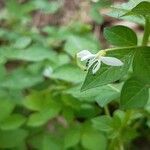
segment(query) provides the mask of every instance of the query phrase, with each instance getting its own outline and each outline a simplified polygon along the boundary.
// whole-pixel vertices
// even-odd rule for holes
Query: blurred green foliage
[[[111,117],[106,116],[107,112],[107,104],[111,102],[113,110],[118,106],[119,98],[124,78],[121,78],[129,68],[130,55],[127,53],[124,59],[127,63],[123,69],[117,70],[119,75],[110,77],[112,82],[108,84],[108,79],[104,78],[107,76],[99,76],[98,80],[103,81],[103,85],[99,87],[95,86],[100,84],[97,80],[86,88],[90,90],[81,92],[80,88],[89,84],[85,82],[82,86],[83,81],[87,74],[78,67],[75,56],[80,50],[87,49],[96,52],[101,49],[101,45],[98,39],[92,34],[92,26],[81,21],[72,20],[71,24],[55,26],[49,25],[39,28],[35,26],[33,19],[34,13],[40,12],[44,14],[56,14],[63,8],[63,1],[33,0],[29,0],[25,2],[20,2],[16,0],[5,0],[5,6],[1,8],[0,25],[0,78],[0,149],[17,150],[26,150],[30,149],[45,150],[100,150],[115,149],[118,143],[119,131],[124,129],[124,126],[134,122],[139,119],[137,126],[141,123],[149,131],[150,126],[148,123],[150,120],[149,116],[150,110],[149,104],[140,112],[131,112],[131,119],[129,123],[125,121],[129,114],[122,110],[118,110],[113,113]],[[89,15],[96,24],[102,24],[103,18],[99,11],[103,8],[108,8],[112,2],[105,0],[100,0],[96,2],[88,1],[90,8]],[[128,126],[126,130],[121,132],[124,136],[124,140],[128,148],[128,146],[132,140],[139,136],[139,134],[135,127],[132,131]],[[116,43],[117,39],[112,40],[109,33],[107,40],[116,45],[122,42]],[[112,54],[122,58],[124,55],[117,52]],[[136,35],[133,35],[133,45],[137,43]],[[106,68],[107,74],[112,74],[112,72]],[[106,34],[114,29],[107,29]],[[120,83],[113,83],[120,78]],[[146,138],[150,138],[146,133]],[[133,30],[126,29],[130,32]],[[115,16],[112,12],[112,16]],[[88,87],[94,87],[91,89]],[[109,141],[113,139],[111,143]]]

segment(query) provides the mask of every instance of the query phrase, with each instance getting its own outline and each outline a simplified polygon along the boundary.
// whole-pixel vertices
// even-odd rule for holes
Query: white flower
[[[51,77],[52,73],[53,73],[53,69],[49,66],[45,68],[43,72],[43,75],[46,77]]]
[[[97,54],[93,54],[89,51],[87,50],[84,50],[80,51],[78,54],[77,52],[77,57],[81,59],[81,61],[83,61],[87,60],[86,66],[88,70],[93,64],[92,73],[94,74],[98,71],[101,65],[101,61],[102,62],[107,65],[114,66],[122,66],[123,64],[123,62],[118,59],[114,57],[105,57],[106,53],[106,51],[104,50],[99,51]]]

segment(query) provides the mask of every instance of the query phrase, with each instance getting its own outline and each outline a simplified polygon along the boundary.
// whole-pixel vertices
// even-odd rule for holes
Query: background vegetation
[[[88,86],[89,78],[83,82],[87,73],[83,70],[83,66],[76,58],[76,53],[83,49],[87,49],[95,53],[102,49],[112,47],[112,45],[119,46],[130,46],[139,45],[142,41],[144,26],[144,17],[138,16],[122,16],[143,0],[131,0],[127,3],[122,3],[127,1],[116,0],[112,1],[108,0],[0,0],[0,85],[0,149],[17,150],[99,150],[121,150],[125,149],[134,150],[149,150],[150,146],[150,104],[148,98],[148,88],[144,91],[143,95],[138,95],[129,106],[126,103],[128,96],[123,101],[120,108],[120,93],[125,80],[131,76],[132,72],[132,68],[125,70],[125,74],[120,74],[119,79],[111,77],[114,73],[109,72],[109,79],[113,78],[114,81],[100,87],[100,82],[96,81]],[[125,34],[122,28],[117,32],[126,42],[114,35],[112,27],[105,30],[105,38],[103,35],[104,27],[110,27],[113,25],[126,25],[134,30],[138,36],[138,42],[134,33],[130,38],[129,34],[131,29],[127,28]],[[149,74],[144,74],[145,69],[142,70],[142,62],[136,72],[141,71],[139,78],[146,79],[146,84],[149,79]],[[145,4],[142,10],[149,10],[150,6]],[[137,62],[141,59],[137,54]],[[105,81],[106,76],[100,79]],[[81,93],[81,87],[85,90]],[[148,46],[145,50],[149,50]],[[149,65],[145,63],[144,66]],[[143,45],[147,45],[148,42]]]

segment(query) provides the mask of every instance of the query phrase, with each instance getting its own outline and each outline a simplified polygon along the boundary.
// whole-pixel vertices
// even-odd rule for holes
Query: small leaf
[[[14,105],[11,101],[7,100],[5,100],[1,99],[0,102],[0,121],[4,120],[5,119],[10,115],[13,110],[15,106]]]
[[[17,40],[14,44],[13,46],[14,48],[23,49],[27,47],[31,42],[32,41],[30,37],[22,37],[18,39]]]
[[[18,128],[22,125],[25,121],[26,120],[24,116],[17,114],[13,114],[7,118],[0,123],[0,128],[3,130],[10,130]]]
[[[39,112],[34,113],[29,116],[29,119],[27,123],[28,126],[36,127],[41,126],[48,122],[48,120],[52,119],[57,116],[60,110],[60,107],[55,107],[57,108],[50,108],[44,109]]]
[[[90,129],[90,130],[85,131],[82,136],[81,142],[84,148],[88,150],[106,150],[107,144],[107,140],[105,136],[100,132],[95,130]]]
[[[57,106],[57,103],[53,102],[53,100],[51,94],[46,91],[41,92],[37,91],[32,92],[30,95],[27,96],[23,102],[23,105],[28,109],[34,111],[42,111],[40,110],[44,109],[49,106],[53,107],[54,105],[54,107]]]
[[[64,48],[66,52],[70,54],[70,55],[74,57],[76,54],[78,52],[82,50],[87,49],[92,50],[93,52],[97,52],[97,50],[101,48],[100,47],[98,40],[92,36],[87,36],[83,37],[77,36],[69,36],[66,43]]]
[[[5,149],[10,148],[14,148],[20,145],[26,138],[28,134],[26,130],[20,129],[18,129],[16,130],[0,131],[0,148]]]
[[[108,116],[99,116],[101,117],[97,117],[92,120],[93,126],[97,129],[101,131],[108,132],[112,131],[113,130],[112,125],[112,118]]]
[[[110,28],[105,28],[104,33],[104,35],[107,41],[113,45],[120,46],[132,46],[137,45],[137,37],[134,31],[129,28],[125,26],[117,25],[119,26],[115,26]]]
[[[85,76],[84,72],[80,72],[82,71],[76,66],[70,64],[67,64],[63,65],[55,69],[51,76],[51,78],[63,80],[69,82],[76,83],[80,83],[82,80],[83,82],[83,80]]]
[[[74,146],[78,144],[80,140],[81,132],[80,134],[80,129],[78,128],[73,128],[69,130],[68,131],[65,136],[64,142],[64,146],[66,149]]]
[[[138,78],[134,77],[126,81],[121,92],[121,107],[125,109],[129,109],[138,108],[144,107],[144,106],[147,102],[148,101],[149,93],[148,88],[146,84],[141,82]]]

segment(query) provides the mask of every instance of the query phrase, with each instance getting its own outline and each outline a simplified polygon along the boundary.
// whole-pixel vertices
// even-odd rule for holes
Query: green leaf
[[[136,51],[133,62],[133,69],[134,75],[141,79],[143,81],[148,82],[146,83],[150,84],[150,47],[140,47],[142,48],[138,48]]]
[[[34,113],[29,116],[29,119],[27,123],[28,126],[36,127],[41,126],[48,122],[48,120],[52,119],[57,116],[60,110],[60,107],[56,107],[54,108],[50,108],[44,109],[39,112]]]
[[[109,132],[113,130],[112,125],[112,118],[108,116],[99,116],[101,117],[97,117],[93,119],[92,120],[93,126],[97,129],[101,131],[108,132]]]
[[[69,95],[70,94],[75,97],[82,101],[95,102],[95,101],[102,107],[106,105],[111,101],[119,97],[120,93],[120,87],[117,86],[119,85],[115,85],[113,84],[111,85],[107,85],[103,86],[90,89],[82,92],[80,91],[81,87],[81,86],[74,87],[66,91]]]
[[[125,14],[126,15],[144,15],[142,16],[150,15],[150,2],[144,1],[140,3],[132,9],[130,9],[132,10]]]
[[[100,46],[98,40],[96,39],[92,36],[87,36],[83,37],[77,36],[69,36],[66,43],[64,48],[66,52],[70,54],[70,55],[74,57],[76,54],[78,52],[82,50],[87,49],[91,50],[93,52],[98,52],[96,51],[100,49]]]
[[[20,50],[13,50],[11,49],[6,51],[6,52],[4,51],[5,56],[9,59],[14,60],[18,60],[31,61],[35,62],[45,60],[50,60],[54,61],[56,58],[56,57],[55,53],[51,50],[49,50],[43,47],[39,46],[33,46],[26,49]]]
[[[15,106],[14,105],[11,101],[7,100],[5,100],[1,99],[0,102],[0,121],[2,121],[8,117],[10,115],[13,110]]]
[[[9,74],[2,80],[1,81],[0,87],[4,88],[13,89],[22,89],[31,87],[43,81],[43,80],[42,76],[38,75],[37,76],[30,74],[24,70],[20,69],[17,69],[14,71],[10,74]]]
[[[137,45],[137,37],[134,31],[129,28],[125,26],[117,25],[119,26],[114,26],[110,28],[111,27],[105,28],[104,33],[104,35],[107,41],[113,45],[120,46],[132,46]]]
[[[48,149],[57,150],[62,150],[61,142],[60,142],[53,136],[47,132],[44,132],[40,133],[36,134],[38,135],[33,136],[32,135],[29,141],[29,142],[32,147],[33,148],[39,150],[50,150]]]
[[[133,22],[144,25],[145,20],[144,19],[142,16],[139,15],[133,16],[134,15],[130,16],[123,15],[126,14],[128,12],[137,5],[144,0],[130,0],[130,1],[126,3],[122,3],[118,5],[117,3],[115,6],[112,6],[112,11],[109,13],[108,14],[109,16],[114,17],[118,19],[123,19],[128,21]],[[150,2],[149,0],[145,0],[145,1],[149,1]]]
[[[146,84],[141,82],[138,78],[134,77],[126,81],[122,89],[121,94],[121,107],[125,109],[141,108],[144,107],[148,100],[149,94],[148,88]]]
[[[0,123],[0,128],[3,130],[10,130],[18,128],[23,124],[24,124],[24,123],[26,119],[23,115],[17,114],[13,114],[11,115]]]
[[[69,129],[65,136],[64,141],[64,146],[66,149],[72,147],[76,146],[79,142],[80,140],[81,132],[80,134],[80,129],[78,128],[73,128]]]
[[[0,148],[4,149],[7,148],[14,148],[18,146],[24,141],[27,136],[27,131],[22,129],[18,129],[16,130],[0,131]]]
[[[82,71],[76,66],[71,64],[66,64],[64,65],[63,65],[55,69],[51,76],[51,78],[56,79],[64,80],[65,81],[75,83],[80,83],[82,80],[83,82],[83,80],[85,76],[84,72],[80,72]]]
[[[103,22],[103,18],[99,11],[99,9],[96,9],[98,8],[93,6],[90,11],[90,14],[89,14],[94,21],[99,24],[101,24]]]
[[[33,91],[30,95],[27,96],[23,102],[23,105],[28,109],[34,111],[39,111],[43,109],[44,109],[49,106],[54,106],[54,107],[58,104],[55,102],[53,102],[53,99],[51,94],[49,92],[51,91],[45,91],[41,92],[37,91]]]
[[[104,64],[103,63],[101,67],[95,75],[92,74],[92,70],[91,70],[93,66],[90,68],[86,77],[81,89],[82,91],[96,87],[108,84],[120,79],[121,78],[127,73],[130,66],[130,63],[132,59],[134,49],[119,49],[121,50],[109,51],[108,54],[110,56],[112,56],[117,58],[121,60],[124,64],[122,66],[116,67],[112,66],[108,66]]]
[[[105,136],[101,133],[95,130],[90,129],[90,130],[84,132],[82,136],[81,142],[84,148],[88,150],[106,150],[107,146],[107,141]]]
[[[57,150],[61,150],[61,147],[59,143],[53,138],[49,135],[46,135],[46,133],[42,139],[41,138],[42,142],[40,150],[50,150],[48,149]]]
[[[17,40],[14,44],[13,47],[15,48],[22,49],[26,48],[31,42],[33,40],[29,37],[22,37],[18,39]]]

